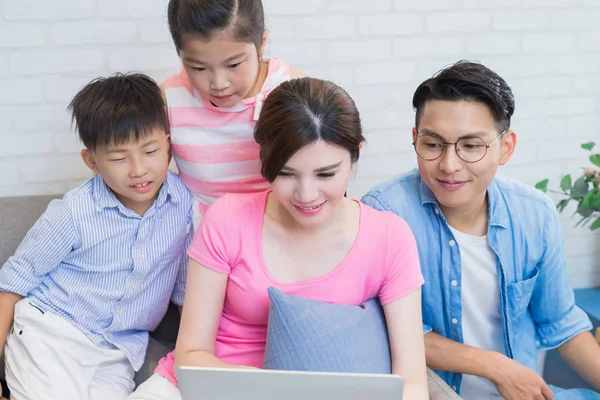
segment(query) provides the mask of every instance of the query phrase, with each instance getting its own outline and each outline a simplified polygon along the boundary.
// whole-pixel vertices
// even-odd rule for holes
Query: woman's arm
[[[190,258],[188,265],[188,272],[185,298],[180,327],[175,352],[175,366],[195,366],[225,368],[252,368],[247,366],[232,365],[217,358],[214,353],[217,332],[221,317],[226,291],[228,275],[214,271],[202,265]]]
[[[421,289],[419,288],[409,294],[383,306],[387,324],[390,346],[392,366],[392,373],[400,375],[404,378],[404,399],[411,400],[429,400],[427,385],[427,376],[425,358],[424,337],[422,329],[421,300]]]

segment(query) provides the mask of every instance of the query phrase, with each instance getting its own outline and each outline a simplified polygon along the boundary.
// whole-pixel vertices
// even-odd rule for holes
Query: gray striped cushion
[[[309,371],[367,373],[391,373],[391,363],[386,324],[382,308],[378,299],[372,299],[360,306],[327,303],[286,294],[271,286],[268,291],[271,302],[269,314],[267,339],[263,365],[265,369]]]

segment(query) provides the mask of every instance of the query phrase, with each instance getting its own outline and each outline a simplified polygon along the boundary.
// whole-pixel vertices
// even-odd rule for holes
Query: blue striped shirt
[[[186,250],[192,239],[192,197],[177,175],[169,172],[151,208],[141,217],[118,201],[98,174],[79,187],[69,192],[60,200],[52,201],[45,212],[27,234],[15,253],[0,270],[0,291],[11,292],[30,298],[43,309],[61,316],[87,335],[94,344],[104,348],[117,348],[123,351],[135,370],[139,370],[144,360],[148,341],[148,332],[155,329],[163,317],[171,299],[179,306],[183,303],[186,273]]]

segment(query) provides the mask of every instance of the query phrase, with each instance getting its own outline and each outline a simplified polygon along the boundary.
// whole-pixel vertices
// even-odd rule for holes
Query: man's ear
[[[512,130],[508,130],[504,135],[502,139],[502,151],[500,161],[500,165],[505,165],[511,158],[514,153],[516,146],[517,142],[517,138],[516,133]]]
[[[89,169],[93,171],[96,175],[100,173],[97,166],[94,156],[91,151],[87,149],[83,149],[80,154],[83,161]]]

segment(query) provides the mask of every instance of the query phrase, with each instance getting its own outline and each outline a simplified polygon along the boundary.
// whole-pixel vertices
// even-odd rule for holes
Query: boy
[[[15,253],[0,270],[0,341],[5,347],[7,378],[12,400],[70,400],[123,399],[134,389],[133,376],[143,363],[149,334],[161,322],[171,298],[178,306],[183,303],[185,284],[186,249],[191,240],[191,195],[176,175],[168,171],[170,148],[168,121],[159,87],[149,77],[140,74],[116,75],[91,81],[74,98],[69,107],[85,148],[81,153],[83,161],[95,173],[94,177],[51,204],[28,233]]]
[[[560,225],[556,210],[550,199],[538,191],[514,180],[494,176],[498,167],[509,162],[516,145],[516,135],[509,125],[515,108],[512,90],[502,78],[481,64],[466,62],[459,62],[422,83],[413,96],[413,106],[416,111],[416,123],[412,135],[419,168],[372,189],[362,201],[378,209],[393,211],[408,222],[416,237],[425,283],[423,287],[423,313],[427,363],[465,399],[505,398],[509,400],[551,399],[554,393],[537,373],[537,350],[557,348],[565,360],[596,389],[600,389],[600,348],[590,333],[591,324],[585,313],[575,305],[566,265]],[[590,391],[562,394],[571,398],[598,398]]]

